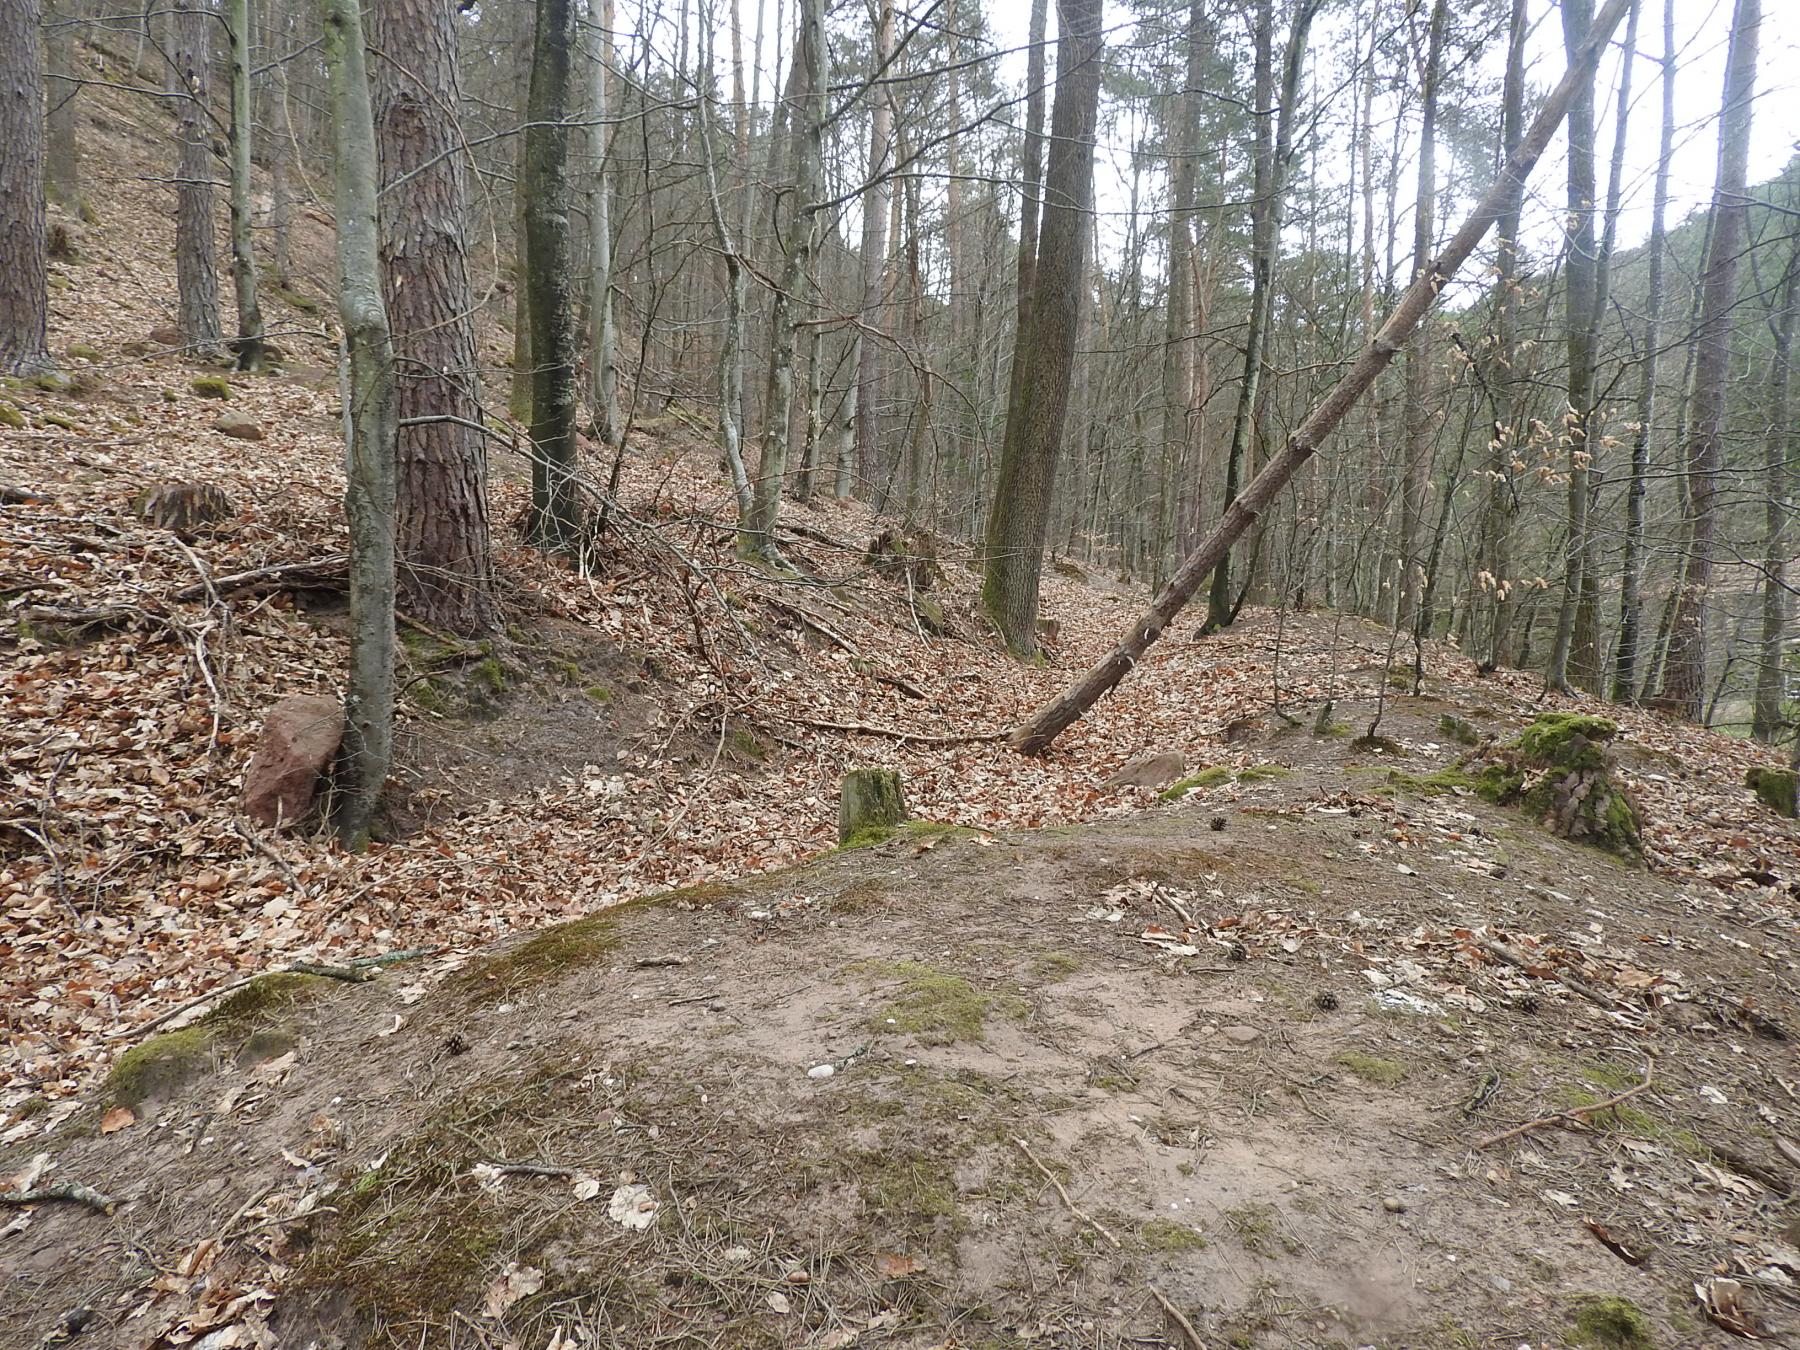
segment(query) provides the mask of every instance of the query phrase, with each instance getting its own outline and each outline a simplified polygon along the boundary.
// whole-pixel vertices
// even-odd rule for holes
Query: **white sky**
[[[1671,226],[1710,199],[1716,164],[1716,126],[1734,0],[1676,0],[1676,147],[1671,169]],[[1764,0],[1749,177],[1753,184],[1775,176],[1800,147],[1800,0]],[[1632,99],[1620,233],[1622,246],[1637,244],[1648,234],[1658,145],[1661,94],[1658,61],[1662,52],[1662,0],[1643,0]],[[1565,64],[1559,19],[1551,0],[1532,0],[1529,78],[1534,89],[1546,90],[1560,78]],[[1563,189],[1563,141],[1560,137],[1536,169],[1529,191],[1536,206],[1536,232],[1554,231]],[[1599,73],[1597,107],[1600,186],[1604,193],[1624,30],[1623,21]],[[1008,48],[1022,47],[1028,36],[1030,0],[984,0],[983,9],[997,43]],[[1101,209],[1125,202],[1123,171],[1130,147],[1101,137],[1098,190]],[[1348,33],[1348,19],[1321,20],[1309,45],[1309,68],[1334,61]],[[1119,0],[1107,0],[1106,19],[1111,41],[1129,41],[1129,9]],[[1483,55],[1484,67],[1497,84],[1505,61],[1503,43]],[[1008,79],[1023,80],[1023,59],[1014,57],[1002,65]],[[1325,176],[1341,183],[1344,175],[1328,171],[1334,155],[1322,155]],[[1402,199],[1409,195],[1408,175],[1402,175]]]

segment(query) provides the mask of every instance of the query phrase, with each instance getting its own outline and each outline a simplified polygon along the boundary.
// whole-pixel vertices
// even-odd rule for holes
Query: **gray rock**
[[[213,425],[214,430],[232,438],[253,441],[260,441],[264,439],[264,430],[256,420],[239,412],[228,412],[216,420]]]

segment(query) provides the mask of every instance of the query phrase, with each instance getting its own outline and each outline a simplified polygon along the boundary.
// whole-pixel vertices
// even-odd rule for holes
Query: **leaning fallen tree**
[[[1592,79],[1601,53],[1633,0],[1608,0],[1564,75],[1492,187],[1430,266],[1419,273],[1375,336],[1346,373],[1291,434],[1281,450],[1224,512],[1216,528],[1190,552],[1145,613],[1127,630],[1116,647],[1074,683],[1012,732],[1012,745],[1023,754],[1040,754],[1136,665],[1150,645],[1157,641],[1239,537],[1254,523],[1378,377],[1427,315],[1440,293],[1516,197],[1561,124],[1578,89]]]

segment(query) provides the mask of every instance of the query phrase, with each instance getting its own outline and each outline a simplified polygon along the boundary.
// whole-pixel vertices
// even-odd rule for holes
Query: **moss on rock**
[[[1642,858],[1642,819],[1636,803],[1626,786],[1616,779],[1608,745],[1619,733],[1616,722],[1588,714],[1553,712],[1540,715],[1509,745],[1487,748],[1462,758],[1448,773],[1460,773],[1482,799],[1501,805],[1516,805],[1543,822],[1559,836],[1597,847],[1634,862]]]
[[[1791,769],[1777,769],[1754,767],[1746,775],[1746,785],[1753,790],[1760,801],[1778,814],[1790,818],[1800,817],[1800,774]]]

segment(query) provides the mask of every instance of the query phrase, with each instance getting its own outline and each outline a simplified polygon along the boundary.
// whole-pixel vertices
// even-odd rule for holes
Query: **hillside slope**
[[[119,1203],[112,1217],[55,1204],[7,1239],[6,1344],[29,1344],[77,1305],[95,1310],[85,1343],[253,1345],[1210,1346],[1695,1345],[1731,1342],[1695,1300],[1695,1283],[1760,1327],[1787,1321],[1800,1262],[1788,1199],[1796,1174],[1792,908],[1688,887],[1550,838],[1518,814],[1418,787],[1447,752],[1426,748],[1439,703],[1398,716],[1398,749],[1371,752],[1290,730],[1246,742],[1254,768],[1122,821],[1028,832],[920,831],[760,878],[679,891],[481,953],[420,957],[361,985],[298,977],[253,986],[190,1030],[144,1041],[93,1101],[44,1138],[15,1143],[6,1169],[46,1152],[54,1179],[91,1185]],[[1625,1094],[1619,1106],[1495,1140],[1513,1127]]]
[[[786,505],[788,576],[743,567],[701,413],[677,404],[635,421],[610,529],[587,575],[516,546],[520,459],[497,441],[492,501],[507,628],[485,645],[405,626],[402,731],[388,840],[350,857],[320,831],[258,832],[238,812],[239,784],[266,708],[284,694],[339,692],[344,661],[335,347],[320,310],[326,221],[309,222],[300,304],[272,297],[282,371],[230,377],[154,341],[173,299],[169,189],[147,178],[168,137],[160,112],[98,90],[87,107],[94,218],[56,269],[53,342],[71,384],[0,386],[0,662],[8,713],[0,722],[0,1203],[28,1182],[81,1181],[121,1201],[109,1217],[61,1202],[0,1208],[0,1343],[30,1345],[81,1306],[92,1345],[333,1343],[838,1345],[1183,1344],[1152,1286],[1214,1342],[1266,1345],[1513,1343],[1570,1333],[1584,1294],[1628,1296],[1670,1346],[1713,1337],[1689,1285],[1729,1274],[1776,1319],[1796,1277],[1787,1203],[1800,1146],[1793,945],[1800,837],[1741,786],[1758,749],[1638,711],[1599,709],[1431,646],[1420,691],[1395,686],[1389,635],[1358,621],[1257,611],[1205,643],[1171,637],[1044,760],[1022,760],[996,738],[1109,645],[1138,602],[1071,563],[1053,568],[1044,599],[1059,636],[1041,665],[1006,660],[976,616],[967,552],[939,541],[939,568],[908,583],[869,566],[863,550],[885,523],[860,506]],[[1504,741],[1542,709],[1608,712],[1622,723],[1623,771],[1646,814],[1645,869],[1570,847],[1439,777],[1460,749],[1439,726],[1446,713]],[[915,815],[961,829],[830,856],[842,772],[870,764],[900,769]],[[131,503],[158,484],[203,482],[230,498],[225,519],[183,536],[143,524]],[[1178,804],[1106,779],[1141,751],[1178,751],[1201,783]],[[1488,1133],[1630,1090],[1649,1062],[1653,1078],[1612,1116],[1471,1152]],[[645,1185],[661,1210],[642,1231],[605,1218],[620,1184]],[[247,982],[301,962],[379,978]],[[254,443],[218,429],[224,410],[259,423]],[[1590,1218],[1638,1255],[1626,1266],[1581,1221]],[[231,580],[295,565],[272,586]],[[1528,967],[1497,962],[1478,929]]]

